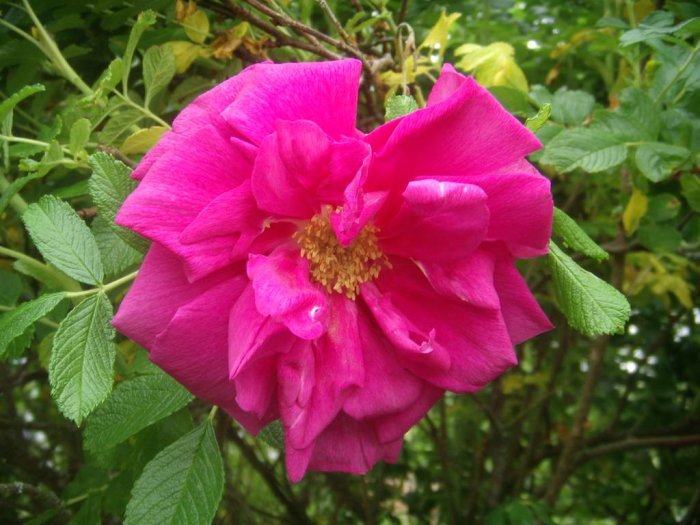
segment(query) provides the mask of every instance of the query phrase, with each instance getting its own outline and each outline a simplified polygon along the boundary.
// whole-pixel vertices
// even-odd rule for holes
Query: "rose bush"
[[[446,65],[424,108],[392,121],[366,135],[354,128],[361,64],[353,59],[334,62],[254,65],[194,100],[176,119],[172,128],[143,159],[133,175],[142,182],[122,206],[116,222],[154,241],[138,276],[114,320],[117,329],[149,350],[152,360],[200,397],[223,408],[253,434],[278,418],[284,428],[287,470],[292,481],[300,480],[308,469],[364,473],[380,460],[396,461],[405,432],[420,420],[445,391],[473,392],[517,362],[514,346],[552,327],[515,267],[515,259],[547,254],[553,208],[549,182],[524,159],[541,143],[477,83]]]

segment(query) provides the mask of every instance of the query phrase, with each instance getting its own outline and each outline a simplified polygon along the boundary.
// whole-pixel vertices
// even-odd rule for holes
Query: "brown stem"
[[[333,24],[343,40],[350,45],[354,45],[351,37],[347,32],[342,24],[338,19],[333,11],[328,4],[326,0],[316,0],[319,5],[331,22]]]

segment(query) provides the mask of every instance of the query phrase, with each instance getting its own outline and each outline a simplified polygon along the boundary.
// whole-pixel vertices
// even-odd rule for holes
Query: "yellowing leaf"
[[[233,27],[229,30],[217,36],[215,40],[211,43],[212,53],[215,58],[224,59],[230,59],[237,48],[241,45],[243,38],[248,32],[250,28],[248,22],[241,22]]]
[[[210,24],[207,15],[201,10],[198,9],[185,17],[182,22],[184,28],[187,35],[192,41],[200,44],[204,42],[208,36]]]
[[[176,60],[176,69],[178,73],[184,73],[197,58],[205,58],[211,56],[211,51],[205,47],[200,45],[185,41],[172,41],[165,44],[171,47]]]
[[[636,231],[642,218],[646,214],[648,207],[648,200],[645,194],[635,188],[629,201],[623,213],[622,219],[624,228],[627,235],[630,235]]]
[[[176,18],[178,22],[182,22],[186,17],[192,14],[196,11],[196,3],[192,0],[188,0],[187,4],[186,6],[183,0],[177,0],[176,5]]]
[[[125,155],[145,153],[156,143],[167,129],[166,127],[160,126],[155,126],[144,129],[140,129],[128,137],[124,142],[120,149]]]
[[[429,33],[419,47],[418,49],[427,48],[433,51],[438,51],[440,57],[442,57],[444,53],[448,37],[449,30],[456,20],[461,17],[461,13],[453,13],[447,16],[444,10],[443,10],[437,22],[431,29]]]
[[[475,44],[465,44],[455,49],[455,54],[462,57],[456,65],[461,69],[468,72],[473,72],[477,81],[485,87],[500,86],[508,86],[525,93],[529,91],[527,81],[524,74],[514,59],[514,48],[505,42],[497,42],[486,46],[482,46]]]

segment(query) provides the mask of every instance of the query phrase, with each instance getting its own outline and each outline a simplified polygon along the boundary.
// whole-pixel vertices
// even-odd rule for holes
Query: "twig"
[[[333,11],[325,0],[316,0],[319,5],[331,22],[335,27],[343,40],[349,45],[353,45],[352,37],[348,34],[343,26],[338,19]]]

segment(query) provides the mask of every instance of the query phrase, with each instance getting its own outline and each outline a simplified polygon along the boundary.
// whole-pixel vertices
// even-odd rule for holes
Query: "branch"
[[[650,437],[631,437],[584,450],[580,453],[576,463],[581,463],[594,458],[609,454],[617,453],[639,448],[659,448],[663,447],[674,448],[678,448],[700,444],[700,434],[693,435]]]

